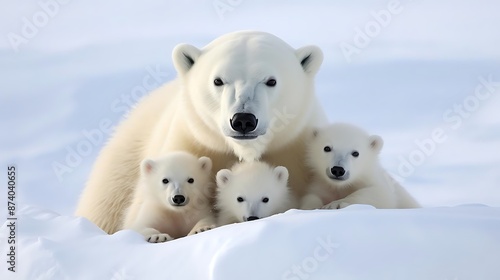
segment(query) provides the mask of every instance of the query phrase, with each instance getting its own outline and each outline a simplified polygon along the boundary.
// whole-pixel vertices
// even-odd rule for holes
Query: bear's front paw
[[[192,230],[188,235],[196,234],[206,231],[210,230],[216,227],[215,225],[208,225],[206,226],[202,226]]]
[[[337,200],[323,206],[322,209],[339,209],[344,208],[350,205],[352,205],[351,204],[342,200]]]
[[[163,233],[155,233],[145,237],[146,241],[152,243],[160,243],[172,240],[174,239],[169,234]]]

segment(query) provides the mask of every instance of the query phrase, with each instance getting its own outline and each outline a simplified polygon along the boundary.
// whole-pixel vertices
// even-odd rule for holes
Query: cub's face
[[[299,118],[298,112],[305,110],[313,103],[312,86],[313,78],[322,61],[322,52],[316,47],[307,47],[295,50],[274,36],[263,33],[244,33],[230,34],[216,40],[201,50],[189,45],[180,45],[174,50],[173,59],[189,97],[190,111],[199,116],[198,126],[201,121],[211,132],[223,137],[240,159],[250,161],[260,158],[270,144],[285,144],[290,139],[284,138],[273,142],[277,130],[275,126],[291,128],[286,130],[292,137],[296,136],[291,131],[301,132],[301,124],[293,118]],[[286,116],[284,123],[278,124],[273,120],[282,115]],[[199,131],[193,127],[192,131]]]
[[[267,166],[259,170],[246,169],[234,171],[226,169],[220,170],[217,174],[217,182],[218,188],[217,205],[220,210],[230,212],[238,222],[249,221],[267,217],[284,211],[289,203],[289,191],[287,186],[288,172],[286,168],[281,166],[271,169]]]
[[[312,140],[308,148],[308,164],[313,168],[314,172],[324,179],[338,186],[347,186],[361,177],[367,174],[376,163],[378,154],[383,146],[383,140],[378,136],[374,135],[370,136],[360,129],[351,125],[343,124],[333,124],[323,128],[313,130]]]
[[[197,158],[189,154],[182,152],[176,152],[166,156],[165,158],[155,160],[149,159],[144,160],[141,164],[141,170],[142,176],[148,186],[150,195],[154,196],[155,200],[159,198],[165,207],[175,211],[182,211],[195,205],[207,205],[210,194],[209,182],[212,163],[210,159],[206,157]]]

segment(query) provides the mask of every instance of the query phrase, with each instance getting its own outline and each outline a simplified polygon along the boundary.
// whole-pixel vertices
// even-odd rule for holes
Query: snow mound
[[[405,210],[381,210],[362,205],[354,205],[341,210],[317,210],[311,211],[293,210],[261,220],[225,226],[196,235],[160,244],[149,244],[137,233],[127,230],[108,235],[84,218],[61,216],[56,213],[32,207],[25,208],[18,213],[16,241],[17,249],[16,273],[1,269],[0,279],[106,279],[121,280],[144,279],[215,279],[219,280],[254,279],[424,279],[429,280],[500,279],[500,208],[472,205],[447,208],[428,208]],[[9,231],[7,221],[1,228],[1,249],[3,256],[8,249],[6,239]]]

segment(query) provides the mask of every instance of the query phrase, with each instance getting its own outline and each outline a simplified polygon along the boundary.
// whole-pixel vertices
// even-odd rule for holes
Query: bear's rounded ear
[[[149,174],[155,169],[156,165],[155,161],[154,161],[150,159],[145,159],[141,162],[140,166],[141,172],[144,174]]]
[[[209,171],[211,171],[212,166],[212,162],[210,158],[206,157],[200,157],[198,160],[199,164],[200,162],[200,168],[201,166],[202,170]]]
[[[380,152],[383,146],[383,140],[380,136],[376,135],[373,135],[369,137],[370,145],[371,149],[378,153]]]
[[[319,47],[311,45],[312,46],[307,46],[297,49],[295,53],[304,71],[305,72],[311,75],[315,75],[319,69],[323,61],[323,53]]]
[[[276,166],[273,171],[275,175],[278,180],[278,181],[286,183],[287,182],[289,177],[289,173],[287,168],[283,166]]]
[[[172,59],[175,67],[177,71],[181,76],[187,73],[197,61],[202,51],[192,45],[186,44],[178,44],[174,49],[172,55]]]
[[[216,178],[217,186],[220,187],[226,186],[232,176],[232,174],[231,170],[227,169],[222,169],[217,172]]]

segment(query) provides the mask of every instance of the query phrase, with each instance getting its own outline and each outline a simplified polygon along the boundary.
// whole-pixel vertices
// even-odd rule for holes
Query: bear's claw
[[[350,205],[350,203],[345,202],[341,200],[337,200],[323,206],[322,209],[339,209],[344,208]]]
[[[212,225],[208,226],[204,226],[199,228],[195,230],[194,230],[193,234],[196,234],[210,230],[216,227]]]
[[[146,241],[150,243],[160,243],[172,240],[174,239],[169,235],[165,233],[160,233],[158,234],[152,234],[151,236],[147,237],[146,236]]]

